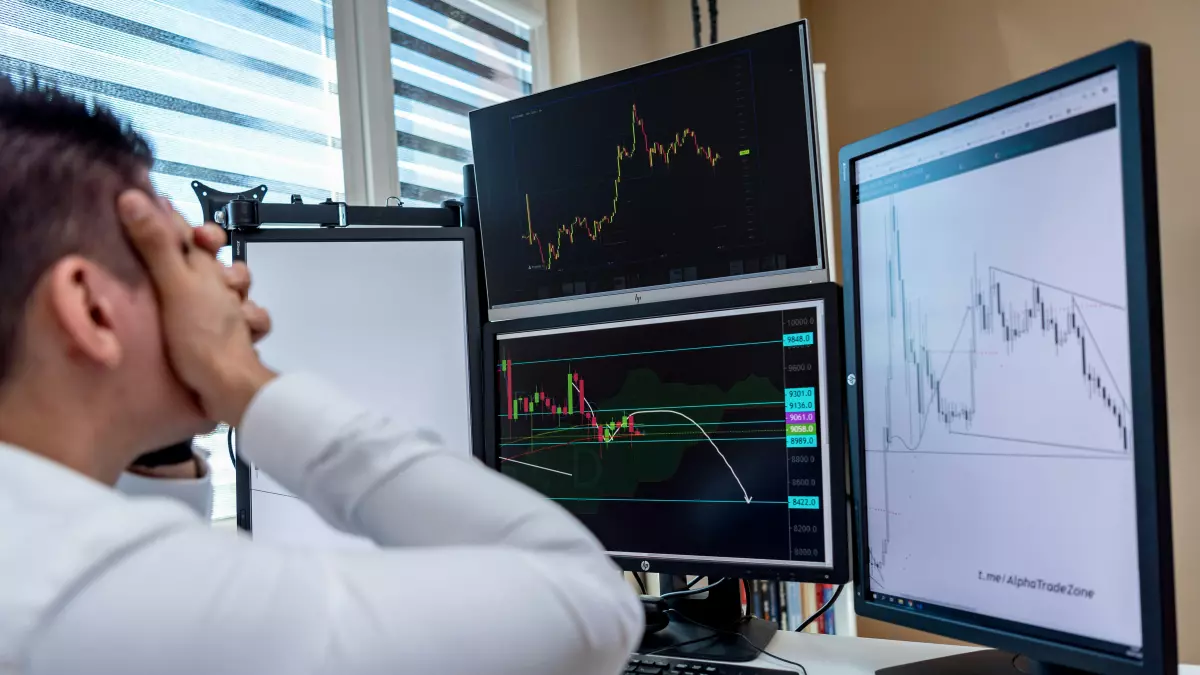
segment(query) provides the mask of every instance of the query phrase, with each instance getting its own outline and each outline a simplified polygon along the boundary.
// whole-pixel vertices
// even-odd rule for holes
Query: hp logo
[[[849,374],[847,378],[847,384],[850,386],[854,386],[856,383],[856,376],[853,374]]]
[[[643,572],[648,572],[650,569],[650,565],[649,561],[644,560],[640,563],[640,567]]]

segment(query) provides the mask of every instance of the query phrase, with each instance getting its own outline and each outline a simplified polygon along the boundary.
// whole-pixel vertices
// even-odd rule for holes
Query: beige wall
[[[828,66],[827,90],[831,147],[835,150],[848,143],[1130,37],[1150,43],[1153,51],[1167,360],[1177,598],[1181,659],[1200,663],[1200,579],[1192,573],[1200,563],[1200,537],[1195,536],[1200,514],[1200,492],[1191,485],[1200,474],[1200,454],[1194,451],[1200,434],[1200,354],[1193,345],[1200,332],[1200,266],[1194,261],[1200,252],[1200,130],[1200,0],[802,0],[803,14],[811,20],[814,57]],[[914,633],[863,620],[860,633],[911,638]]]
[[[693,48],[691,8],[690,0],[548,0],[548,24],[551,46],[551,84],[557,86],[604,74],[668,56]],[[729,39],[799,20],[800,16],[800,0],[721,0],[718,11],[719,39]],[[702,41],[707,44],[709,32],[707,1],[701,0]]]

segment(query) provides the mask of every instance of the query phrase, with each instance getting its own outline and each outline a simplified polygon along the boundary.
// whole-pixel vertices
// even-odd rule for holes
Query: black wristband
[[[134,465],[149,468],[183,463],[190,460],[195,456],[192,446],[192,440],[181,442],[153,452],[147,453],[139,457],[134,461]]]

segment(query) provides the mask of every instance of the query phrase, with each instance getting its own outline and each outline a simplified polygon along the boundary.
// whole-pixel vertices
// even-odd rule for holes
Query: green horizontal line
[[[728,404],[709,404],[677,406],[655,406],[655,409],[666,409],[675,410],[697,408],[706,408],[715,407],[728,408],[763,405],[784,405],[785,401],[765,401],[761,402],[752,402]],[[592,412],[627,412],[636,411],[638,407],[626,407],[624,408],[598,409],[588,409]],[[556,413],[550,412],[539,413],[535,412],[519,412],[517,417],[536,415],[556,415]],[[496,416],[502,418],[508,418],[509,414],[497,414]],[[643,412],[642,414],[652,414],[654,413]]]
[[[626,498],[593,498],[571,497],[549,497],[549,499],[557,501],[608,501],[641,502],[692,503],[721,503],[746,504],[748,503],[744,499],[726,500],[690,499],[648,499]],[[749,504],[787,504],[787,501],[766,501],[752,500]]]
[[[699,423],[700,426],[735,425],[760,424],[786,424],[785,420],[773,419],[769,420],[731,422],[721,421],[715,422]],[[531,431],[550,431],[557,430],[566,431],[583,428],[593,428],[585,425],[575,425],[577,426],[541,427],[532,427]],[[680,423],[646,424],[636,423],[636,428],[661,427],[696,426],[687,422]]]
[[[781,338],[772,340],[693,347],[619,353],[591,356],[549,359],[530,361],[514,361],[511,365],[522,365],[569,361],[576,361],[640,355],[702,350],[732,347],[749,346],[772,344],[778,345],[782,344]]]
[[[666,439],[658,440],[654,439],[644,440],[615,439],[605,442],[605,444],[646,443],[668,443],[672,442],[687,443],[704,442],[708,440],[702,436],[691,439]],[[762,437],[760,438],[717,438],[713,440],[721,443],[751,441],[785,441],[787,437]],[[562,445],[563,441],[551,442],[523,442],[499,443],[500,447],[524,447],[548,445]],[[575,445],[592,444],[598,444],[602,441],[571,441],[570,443]]]

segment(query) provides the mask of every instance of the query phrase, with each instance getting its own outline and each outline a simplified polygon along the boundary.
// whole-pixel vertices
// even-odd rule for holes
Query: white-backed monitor
[[[1028,660],[1044,666],[1113,673],[1174,672],[1175,652],[1160,294],[1149,48],[1128,42],[844,148],[840,155],[846,271],[848,398],[858,542],[857,610],[860,614],[1003,649],[903,668],[915,672],[1011,672]]]
[[[825,279],[807,24],[799,22],[471,112],[470,117],[486,283],[491,320],[781,286]]]
[[[578,517],[626,570],[731,578],[769,578],[838,584],[848,580],[838,289],[830,283],[493,323],[485,328],[485,370],[493,379],[486,392],[485,458],[505,474],[536,489]],[[756,644],[770,637],[769,623],[743,621],[736,582],[712,591],[704,623],[744,631]],[[758,654],[736,639],[682,646],[679,654],[753,658]],[[699,637],[694,626],[680,620],[643,646],[654,650]]]

